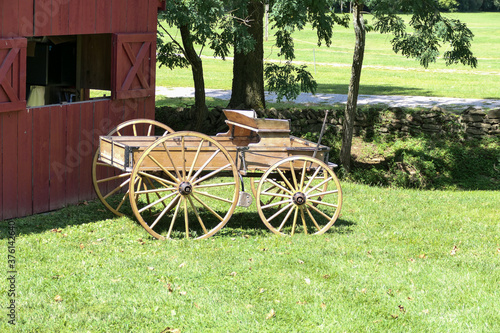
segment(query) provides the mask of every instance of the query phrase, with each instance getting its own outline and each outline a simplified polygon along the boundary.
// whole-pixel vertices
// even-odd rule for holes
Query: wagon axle
[[[191,184],[188,182],[182,182],[179,186],[178,190],[181,195],[186,196],[190,194],[191,194],[193,189]]]
[[[306,202],[306,196],[305,194],[301,192],[298,192],[294,194],[292,198],[294,204],[298,206],[304,205]]]

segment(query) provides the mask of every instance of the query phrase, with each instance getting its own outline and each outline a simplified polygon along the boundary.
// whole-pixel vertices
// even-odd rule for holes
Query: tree
[[[264,81],[267,81],[268,90],[278,93],[278,101],[285,97],[289,100],[295,99],[301,92],[315,92],[317,84],[305,66],[296,66],[291,62],[295,59],[294,46],[292,35],[294,31],[304,29],[309,22],[317,32],[319,46],[323,43],[331,45],[334,24],[347,25],[348,20],[346,16],[337,14],[331,10],[331,0],[268,0],[270,11],[269,15],[275,34],[276,46],[279,50],[278,56],[283,56],[285,63],[281,64],[273,63],[264,65],[263,42],[263,32],[264,2],[260,0],[241,0],[247,4],[236,11],[238,17],[245,18],[235,36],[235,55],[233,73],[233,89],[229,107],[261,108],[265,106],[264,93]],[[234,8],[238,7],[233,4]]]
[[[166,11],[159,14],[160,37],[168,36],[169,41],[165,42],[162,38],[158,38],[158,59],[160,66],[164,65],[170,68],[179,67],[191,67],[195,91],[195,103],[193,107],[194,129],[198,131],[202,130],[207,113],[205,93],[205,86],[202,60],[200,55],[203,49],[207,46],[214,50],[214,54],[224,58],[229,52],[229,48],[226,42],[231,34],[226,13],[222,1],[218,0],[174,0],[166,2]],[[161,24],[163,19],[170,28],[177,28],[181,38],[180,40]],[[195,45],[200,46],[197,52]]]
[[[400,53],[404,56],[416,58],[426,69],[431,62],[435,62],[440,53],[439,48],[447,44],[447,50],[443,55],[447,65],[459,63],[473,67],[477,67],[477,60],[473,55],[471,49],[471,42],[474,34],[465,25],[458,20],[443,17],[438,10],[436,0],[356,0],[352,2],[353,8],[353,17],[356,40],[353,58],[353,62],[344,122],[340,161],[346,172],[350,171],[352,137],[354,124],[363,58],[366,32],[372,29],[381,33],[391,33],[393,37],[391,43],[395,52]],[[373,25],[368,27],[364,19],[362,10],[365,5],[369,6],[373,15]],[[412,15],[408,25],[414,32],[407,32],[408,28],[399,13],[407,13]]]
[[[264,81],[263,63],[264,61],[264,50],[263,46],[264,30],[263,21],[265,9],[262,0],[248,0],[246,6],[240,3],[240,8],[235,10],[235,14],[242,19],[235,22],[237,29],[235,29],[232,91],[231,97],[228,108],[249,108],[254,109],[265,108]]]

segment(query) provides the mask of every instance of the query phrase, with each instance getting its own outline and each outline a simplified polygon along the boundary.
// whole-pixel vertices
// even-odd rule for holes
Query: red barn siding
[[[155,40],[157,11],[160,0],[2,0],[0,4],[0,38],[4,42],[0,47],[0,83],[4,82],[4,90],[0,85],[0,220],[48,211],[95,197],[91,177],[91,169],[94,152],[98,144],[98,137],[125,120],[137,118],[154,118],[154,114]],[[143,36],[144,40],[132,40],[137,45],[131,45],[131,53],[120,60],[121,67],[115,67],[114,74],[125,72],[131,77],[121,77],[121,96],[115,100],[100,100],[32,108],[25,108],[26,93],[24,88],[26,76],[26,37],[89,34],[96,33]],[[145,60],[130,71],[132,65],[126,61],[132,61],[134,57],[141,57]],[[139,51],[143,42],[151,43],[145,55]],[[13,48],[18,48],[15,59],[8,55]],[[110,175],[115,171],[109,170]]]
[[[44,212],[49,210],[49,200],[50,194],[49,190],[50,168],[49,170],[50,158],[50,107],[45,108],[34,108],[30,110],[33,112],[33,164],[34,168],[33,173],[33,213],[37,213]]]
[[[17,197],[18,191],[17,187],[18,169],[18,165],[19,157],[18,159],[17,138],[18,116],[17,112],[10,112],[3,115],[3,129],[2,127],[3,138],[15,138],[15,140],[10,140],[10,144],[3,146],[3,161],[2,165],[3,179],[3,215],[5,219],[11,218],[17,216]]]
[[[18,209],[18,215],[21,216],[32,215],[32,156],[33,147],[32,136],[32,112],[29,110],[23,110],[18,113],[18,127],[17,131],[18,135],[18,154],[19,158],[18,169],[18,203],[17,201]]]
[[[52,2],[52,16],[51,14],[52,22],[52,30],[51,35],[65,35],[69,34],[69,29],[70,25],[73,26],[74,22],[70,22],[70,9],[69,2],[65,1],[57,0]]]

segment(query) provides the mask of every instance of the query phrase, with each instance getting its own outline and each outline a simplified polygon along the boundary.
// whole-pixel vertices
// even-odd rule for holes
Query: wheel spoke
[[[157,161],[152,155],[148,155],[148,156],[162,171],[166,174],[175,182],[179,181],[178,180],[175,176],[171,174],[168,170]]]
[[[307,161],[304,161],[304,163],[302,171],[300,184],[299,189],[299,191],[304,191],[304,185],[306,170]]]
[[[158,199],[162,198],[161,197],[158,192],[159,190],[163,190],[161,189],[157,189],[152,182],[150,178],[145,177],[146,181],[148,182],[150,187],[154,189],[157,192],[155,192]],[[166,206],[165,204],[162,200],[162,204],[165,208]],[[177,188],[172,189],[175,191],[176,189]]]
[[[277,170],[280,175],[285,182],[289,187],[289,189],[293,190],[294,188],[290,183],[283,173],[278,167]]]
[[[197,179],[196,181],[192,183],[193,186],[208,179],[213,177],[225,169],[232,166],[230,165],[232,164],[227,164],[214,171],[213,171],[210,173],[201,178]]]
[[[232,203],[232,200],[227,199],[216,196],[205,192],[195,191],[197,190],[193,191],[193,192],[210,198],[221,201],[229,203]]]
[[[192,197],[202,205],[216,217],[221,221],[225,220],[217,213],[212,209],[205,203],[196,196],[193,193]]]
[[[306,191],[306,195],[308,195],[312,192],[316,190],[323,185],[328,182],[334,179],[331,177],[330,177],[324,180],[323,181],[312,188],[307,192]]]
[[[289,204],[281,209],[273,215],[267,219],[270,222],[271,221],[282,213],[287,209],[293,205],[293,203],[289,203]]]
[[[213,184],[197,185],[197,187],[198,189],[203,188],[220,187],[227,186],[232,186],[236,184],[236,182],[226,182],[228,183]]]
[[[105,199],[109,198],[110,196],[114,194],[118,191],[120,190],[130,182],[130,178],[127,179],[117,187],[107,194],[104,198]]]
[[[272,184],[276,187],[280,188],[283,191],[289,193],[292,197],[293,193],[293,192],[286,188],[281,185],[275,181],[271,179],[267,179],[267,183],[268,182]]]
[[[293,221],[291,233],[291,237],[292,235],[293,237],[295,230],[298,214],[299,207],[298,209],[298,207],[294,207],[295,209]]]
[[[308,201],[314,203],[318,205],[323,205],[334,208],[338,208],[338,205],[329,203],[322,201],[310,199],[308,199]]]
[[[323,196],[331,194],[335,194],[339,192],[338,190],[333,190],[331,191],[322,192],[318,193],[315,193],[309,196],[317,197],[315,196]]]
[[[175,183],[160,177],[144,172],[139,171],[138,174],[144,177],[150,178],[157,181],[164,186],[168,187],[169,186],[176,186],[177,188],[177,184]]]
[[[208,165],[217,155],[217,154],[222,151],[219,149],[217,149],[211,156],[195,174],[195,175],[191,178],[196,179],[198,176]]]
[[[294,185],[294,188],[298,190],[299,189],[294,168],[293,165],[293,161],[291,160],[289,161],[290,167],[290,172],[291,172]]]
[[[194,204],[192,200],[191,196],[188,196],[188,199],[191,206],[203,230],[206,235],[208,232]]]
[[[273,193],[267,192],[261,192],[261,196],[262,195],[272,196],[274,198],[278,197],[285,198],[290,198],[290,195],[285,194],[281,194],[280,192]]]
[[[170,205],[166,206],[160,214],[150,226],[151,229],[153,229],[155,225],[159,222],[164,215],[171,210],[173,206],[177,204],[180,198],[180,194],[172,200],[169,204]]]
[[[302,190],[302,192],[305,192],[309,187],[314,179],[316,179],[316,177],[320,171],[321,169],[319,166],[315,171],[311,178],[309,180],[305,187]],[[305,163],[307,163],[306,161]]]
[[[151,136],[151,133],[153,126],[151,123],[148,128],[148,130],[146,136]]]
[[[167,238],[170,238],[171,233],[173,228],[173,226],[177,217],[177,216],[179,209],[180,205],[181,204],[177,203],[175,211],[171,221],[171,223],[168,231]],[[181,200],[180,197],[179,200]]]
[[[198,147],[194,159],[193,157],[193,162],[189,171],[187,178],[189,181],[191,178],[191,176],[194,169],[199,156],[199,154],[203,145],[204,141],[203,139],[202,139]]]
[[[161,192],[171,192],[177,190],[177,188],[164,188],[158,189],[154,188],[156,189],[149,189],[138,191],[137,190],[136,194],[144,194],[157,193],[157,194]]]
[[[187,201],[184,197],[183,201],[184,203],[184,216],[185,222],[186,238],[189,238],[189,223],[188,210]]]
[[[308,234],[306,222],[303,210],[303,208],[301,207],[299,208],[302,221],[302,222],[304,229],[304,233],[307,234]]]
[[[178,170],[173,161],[172,157],[168,148],[165,142],[163,141],[162,143],[164,148],[171,163],[173,168],[174,168],[178,180],[181,180],[182,178]]]
[[[150,204],[145,206],[138,210],[139,212],[140,213],[141,213],[146,210],[154,206],[159,203],[164,201],[177,194],[177,192],[173,192],[175,193],[171,193],[155,201]]]
[[[321,229],[315,218],[313,216],[309,209],[310,208],[305,207],[306,210],[310,218],[317,228],[319,232],[320,229],[321,231]]]
[[[137,135],[136,124],[133,124],[133,136],[139,136]]]
[[[306,203],[309,208],[311,208],[324,217],[329,221],[333,218],[330,216],[329,216],[320,210],[316,207],[308,203]]]
[[[290,217],[290,216],[293,211],[295,207],[294,208],[293,204],[290,204],[287,208],[291,206],[292,206],[288,212],[280,225],[277,229],[278,232],[281,232],[281,230]]]
[[[185,144],[185,138],[183,135],[181,141],[182,159],[182,180],[185,181],[186,181],[186,160],[185,155],[186,151]]]
[[[261,206],[261,209],[264,209],[262,210],[276,206],[283,205],[281,204],[289,203],[291,199],[287,199],[289,200],[285,200],[270,204],[263,206]]]
[[[101,183],[110,181],[115,180],[122,178],[129,178],[131,173],[126,173],[122,174],[115,176],[102,179],[95,181],[99,184]]]

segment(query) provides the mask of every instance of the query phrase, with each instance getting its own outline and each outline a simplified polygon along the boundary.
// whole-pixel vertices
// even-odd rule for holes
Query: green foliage
[[[435,62],[443,45],[449,46],[443,55],[447,65],[460,63],[475,68],[477,64],[477,59],[471,51],[471,43],[474,35],[466,25],[458,20],[445,17],[440,14],[432,1],[397,2],[393,8],[388,8],[386,2],[382,1],[379,3],[374,1],[374,29],[382,33],[392,33],[394,37],[391,41],[394,52],[400,53],[404,56],[418,59],[421,65],[427,68],[431,62]],[[413,31],[408,33],[404,22],[397,13],[394,13],[394,8],[405,8],[405,12],[412,14],[409,24]]]
[[[458,10],[459,2],[456,0],[438,0],[438,5],[441,10],[453,12]]]
[[[295,100],[301,92],[308,92],[315,93],[317,85],[310,72],[307,71],[305,65],[296,66],[288,62],[284,65],[272,63],[265,64],[265,76],[267,79],[268,90],[277,93],[277,101],[280,102],[285,98],[288,100]]]

